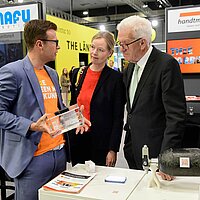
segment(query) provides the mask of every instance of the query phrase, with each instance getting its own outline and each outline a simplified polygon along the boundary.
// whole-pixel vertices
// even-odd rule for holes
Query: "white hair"
[[[124,29],[128,29],[133,31],[132,32],[135,38],[144,38],[148,41],[147,42],[151,43],[152,28],[151,23],[148,19],[135,15],[133,16],[131,16],[124,19],[117,25],[117,30],[120,31]]]

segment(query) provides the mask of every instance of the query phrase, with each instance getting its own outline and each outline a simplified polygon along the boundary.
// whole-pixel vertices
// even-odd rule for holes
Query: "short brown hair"
[[[113,34],[111,32],[107,31],[99,31],[98,33],[93,36],[92,41],[95,39],[104,38],[107,44],[107,46],[108,50],[112,52],[113,54],[114,50],[115,40]]]
[[[33,48],[35,44],[38,39],[47,39],[47,35],[46,34],[47,30],[48,30],[52,29],[56,31],[57,29],[57,25],[54,23],[50,21],[38,19],[34,20],[32,20],[27,23],[26,24],[24,28],[24,37],[26,45],[28,49],[32,49]]]

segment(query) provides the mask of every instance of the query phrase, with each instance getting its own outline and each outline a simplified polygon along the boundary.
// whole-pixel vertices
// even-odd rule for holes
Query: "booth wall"
[[[58,26],[57,35],[59,42],[60,50],[59,50],[56,58],[55,65],[56,70],[60,76],[63,68],[67,68],[69,72],[72,66],[74,66],[79,67],[80,63],[79,56],[79,54],[87,54],[88,58],[88,61],[90,61],[89,54],[89,45],[90,47],[92,37],[96,34],[99,30],[81,25],[62,19],[50,15],[46,15],[46,19],[51,21],[55,23]]]

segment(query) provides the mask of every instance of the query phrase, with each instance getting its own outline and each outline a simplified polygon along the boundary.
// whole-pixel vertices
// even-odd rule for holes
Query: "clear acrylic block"
[[[80,109],[77,105],[77,107],[71,110],[67,111],[63,113],[50,118],[46,120],[46,123],[50,130],[50,131],[54,131],[58,130],[62,131],[59,133],[61,134],[70,130],[74,129],[83,125],[84,123],[84,118],[81,111],[80,110]]]

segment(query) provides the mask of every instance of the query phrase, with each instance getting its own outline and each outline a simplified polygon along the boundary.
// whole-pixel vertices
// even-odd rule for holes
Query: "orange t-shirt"
[[[54,115],[54,112],[58,111],[58,106],[57,108],[58,103],[58,99],[55,87],[51,79],[45,69],[34,69],[39,82],[43,96],[44,102],[45,113],[52,115]],[[64,139],[63,134],[56,136],[58,137],[52,138],[48,133],[44,132],[43,131],[42,135],[38,148],[35,152],[34,156],[37,156],[49,151],[50,150],[55,147],[65,142]]]
[[[94,91],[96,87],[98,81],[101,74],[101,71],[93,71],[89,68],[88,68],[83,84],[77,99],[77,102],[78,106],[84,105],[84,109],[83,114],[86,119],[90,120],[90,104],[93,94]]]

